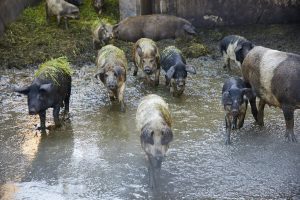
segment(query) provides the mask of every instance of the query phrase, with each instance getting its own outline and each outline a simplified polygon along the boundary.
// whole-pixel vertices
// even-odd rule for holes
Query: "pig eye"
[[[152,63],[156,60],[153,59],[149,61],[151,62]]]
[[[145,63],[145,60],[142,60],[143,63]]]

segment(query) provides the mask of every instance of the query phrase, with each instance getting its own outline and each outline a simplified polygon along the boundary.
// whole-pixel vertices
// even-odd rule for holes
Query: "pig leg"
[[[157,69],[156,73],[155,74],[155,86],[158,86],[159,85],[159,81],[160,69]]]
[[[57,15],[57,24],[59,27],[61,20],[61,16],[59,15]]]
[[[46,133],[46,128],[45,124],[46,120],[46,110],[39,112],[40,122],[40,128],[39,126],[38,130],[41,130],[42,133]]]
[[[138,68],[136,64],[134,64],[134,69],[133,76],[136,76],[138,71]]]
[[[45,5],[46,17],[46,21],[49,25],[49,12],[47,3]]]
[[[60,105],[55,105],[57,106],[54,106],[53,110],[53,114],[55,125],[56,127],[60,127],[61,125],[61,123],[59,119]]]
[[[125,112],[125,107],[124,98],[125,84],[126,83],[123,83],[118,92],[118,98],[121,105],[121,112]]]
[[[285,120],[286,126],[286,130],[285,137],[286,137],[288,141],[297,142],[297,140],[294,134],[294,107],[286,105],[282,105],[282,108]]]
[[[167,87],[170,83],[170,80],[168,79],[166,75],[165,74],[165,78],[166,82],[165,80],[165,84]]]
[[[223,52],[224,66],[223,67],[224,69],[228,67],[229,71],[230,69],[230,59],[227,54],[228,53]]]
[[[72,88],[70,88],[64,100],[65,107],[64,110],[64,114],[63,115],[65,119],[70,117],[68,115],[69,113],[69,108],[70,94],[70,89]]]
[[[247,109],[248,103],[248,101],[246,101],[245,104],[245,108],[242,110],[241,111],[238,117],[238,124],[237,128],[239,129],[243,127],[244,123],[244,121]]]
[[[257,121],[258,125],[263,126],[264,126],[264,120],[263,122],[264,114],[264,109],[266,102],[262,99],[260,99],[259,104],[257,117]]]
[[[170,91],[173,95],[174,97],[175,95],[176,87],[176,83],[174,79],[171,79],[171,82]]]
[[[230,140],[230,134],[232,125],[231,122],[229,114],[226,114],[225,119],[226,129],[225,144],[225,145],[229,145],[231,143]]]
[[[65,25],[65,29],[68,30],[68,18],[66,17],[64,17]]]
[[[256,105],[256,97],[249,99],[250,104],[251,108],[251,111],[254,118],[257,123],[258,120],[257,116],[258,114],[258,113]]]

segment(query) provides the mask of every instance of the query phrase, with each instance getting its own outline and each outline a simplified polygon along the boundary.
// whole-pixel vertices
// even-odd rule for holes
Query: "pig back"
[[[155,122],[164,122],[170,127],[171,127],[172,121],[171,115],[169,110],[168,105],[160,96],[154,94],[150,94],[143,98],[141,102],[138,107],[136,115],[137,129],[141,130],[144,125],[149,123],[150,124],[158,124]]]
[[[170,46],[166,48],[165,48],[161,54],[161,66],[166,72],[172,66],[176,65],[177,63],[181,61],[182,62],[185,64],[186,64],[186,62],[183,56],[181,51],[177,48],[174,46]]]
[[[106,45],[99,50],[96,62],[97,68],[97,70],[99,70],[108,66],[115,66],[117,65],[123,67],[126,72],[127,70],[127,60],[124,52],[120,49],[112,45]]]

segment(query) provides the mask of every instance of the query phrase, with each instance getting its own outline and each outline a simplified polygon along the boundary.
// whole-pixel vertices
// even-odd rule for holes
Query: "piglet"
[[[171,115],[169,110],[168,105],[159,95],[151,94],[144,97],[140,103],[137,110],[136,115],[136,122],[137,128],[140,132],[140,137],[141,145],[147,156],[150,184],[151,188],[158,189],[159,183],[161,165],[167,151],[169,147],[169,143],[173,140],[173,134],[171,129],[172,121]]]
[[[63,58],[58,58],[47,62],[41,65],[39,69],[35,74],[35,78],[31,84],[27,86],[20,88],[16,88],[15,91],[16,92],[27,95],[28,99],[28,107],[30,115],[34,115],[39,114],[40,120],[40,128],[42,132],[46,131],[45,121],[46,119],[46,110],[49,108],[53,108],[53,113],[55,125],[58,128],[61,124],[59,117],[60,108],[64,105],[65,109],[65,114],[69,113],[69,105],[71,90],[71,70],[67,61]]]
[[[146,38],[140,38],[135,44],[133,48],[134,64],[135,64],[134,73],[133,75],[136,76],[139,68],[141,70],[149,83],[151,81],[150,77],[153,73],[155,77],[154,80],[156,87],[159,83],[160,67],[160,57],[159,50],[156,44],[153,40]]]
[[[161,65],[162,69],[166,72],[165,79],[166,77],[166,85],[170,87],[170,91],[173,95],[174,96],[179,96],[183,94],[185,87],[186,80],[188,72],[192,74],[196,74],[196,70],[194,66],[188,65],[187,65],[184,57],[183,56],[181,51],[174,46],[170,46],[163,50],[163,51],[161,55]]]
[[[241,78],[230,78],[225,81],[222,90],[222,103],[224,107],[225,112],[226,134],[225,144],[230,144],[230,134],[231,130],[238,129],[242,128],[243,126],[246,113],[247,109],[248,99],[249,98],[253,104],[253,98],[254,100],[254,105],[255,103],[255,97],[253,93],[251,88],[247,88],[246,84],[244,82]]]
[[[95,77],[101,80],[102,82],[107,88],[109,95],[111,101],[118,99],[121,105],[121,112],[125,112],[124,94],[126,83],[127,64],[127,60],[124,52],[120,49],[112,45],[107,45],[98,50],[98,55],[96,61],[97,68],[96,69]]]

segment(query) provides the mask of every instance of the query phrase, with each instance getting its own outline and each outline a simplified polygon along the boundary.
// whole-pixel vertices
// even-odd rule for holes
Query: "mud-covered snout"
[[[108,75],[108,78],[107,76],[106,82],[108,89],[112,90],[116,90],[118,87],[117,77],[113,75]]]
[[[151,165],[154,169],[161,169],[163,158],[164,160],[164,155],[160,152],[157,153],[157,154],[153,156],[154,155],[148,155],[148,158]]]
[[[38,110],[37,109],[33,107],[29,107],[29,115],[34,115],[38,114]]]
[[[149,66],[145,66],[144,68],[144,72],[149,75],[151,75],[153,72],[152,68]]]

